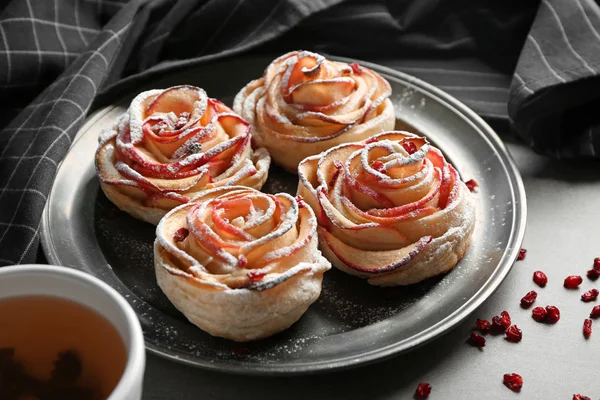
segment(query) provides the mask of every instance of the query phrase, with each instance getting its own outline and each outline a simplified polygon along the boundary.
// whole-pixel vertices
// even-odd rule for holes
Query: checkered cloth
[[[510,123],[517,135],[537,151],[556,157],[596,157],[600,136],[599,96],[600,44],[600,7],[592,0],[476,0],[401,0],[393,2],[380,0],[13,0],[0,5],[0,230],[0,265],[34,262],[38,251],[41,214],[58,167],[97,94],[123,77],[139,74],[112,90],[135,86],[136,81],[145,79],[144,71],[162,61],[193,64],[248,51],[278,53],[300,48],[375,61],[416,75],[455,95],[497,127],[504,128]]]

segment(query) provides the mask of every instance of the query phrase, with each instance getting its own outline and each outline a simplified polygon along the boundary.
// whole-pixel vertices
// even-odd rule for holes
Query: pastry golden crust
[[[359,143],[343,144],[301,162],[298,171],[300,180],[298,192],[311,207],[319,218],[319,237],[322,252],[339,270],[367,279],[370,284],[384,286],[414,284],[452,269],[468,248],[475,223],[475,202],[472,194],[440,152],[424,139],[408,132],[386,132]]]
[[[266,180],[270,163],[270,157],[264,148],[252,149],[249,124],[219,101],[209,98],[202,89],[191,86],[178,86],[163,90],[153,90],[141,93],[132,102],[127,112],[101,134],[95,158],[96,169],[104,193],[119,208],[137,218],[155,224],[171,209],[186,202],[201,191],[221,186],[240,185],[260,189]]]
[[[317,154],[337,144],[360,141],[381,132],[393,129],[395,122],[395,113],[390,99],[391,88],[388,82],[376,72],[358,65],[331,61],[318,54],[305,51],[294,51],[279,57],[268,66],[262,78],[252,81],[237,94],[233,109],[253,125],[253,136],[259,145],[267,148],[275,162],[291,172],[296,173],[299,162],[306,157]]]
[[[330,268],[330,263],[323,257],[318,249],[317,223],[313,211],[303,203],[286,194],[269,195],[244,187],[223,187],[205,191],[188,203],[172,210],[159,222],[155,244],[155,271],[159,286],[175,306],[193,323],[210,334],[238,341],[248,341],[263,338],[285,329],[297,321],[320,294],[323,273]]]

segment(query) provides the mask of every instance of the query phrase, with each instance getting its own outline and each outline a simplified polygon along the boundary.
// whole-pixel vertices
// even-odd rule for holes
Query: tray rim
[[[327,58],[348,63],[357,62],[371,69],[391,76],[430,95],[446,107],[459,114],[479,129],[482,135],[496,152],[507,172],[507,177],[512,189],[514,201],[514,223],[503,255],[490,277],[465,303],[451,314],[403,343],[396,343],[355,356],[346,356],[338,359],[300,364],[285,363],[263,364],[242,361],[232,365],[223,366],[217,363],[190,360],[165,352],[152,343],[145,341],[147,351],[169,360],[198,368],[219,372],[247,375],[269,376],[302,375],[337,371],[382,361],[417,348],[450,331],[470,315],[497,290],[513,267],[525,234],[527,215],[527,202],[525,188],[519,171],[510,153],[496,132],[478,115],[466,105],[451,95],[429,83],[406,73],[378,64],[352,58],[334,56],[328,54]],[[49,207],[53,192],[52,188],[43,211],[40,232],[40,240],[43,251],[50,264],[61,265],[49,228],[50,216]],[[125,98],[131,95],[130,90],[115,97],[114,105],[104,106],[90,113],[79,130],[71,147],[79,140],[91,124],[113,109]],[[266,66],[273,58],[268,56],[239,56],[211,62],[195,64],[176,69],[175,74],[222,63],[237,63],[244,60],[265,61]],[[141,85],[160,79],[161,67],[145,79]],[[61,167],[62,161],[57,168],[57,174]]]

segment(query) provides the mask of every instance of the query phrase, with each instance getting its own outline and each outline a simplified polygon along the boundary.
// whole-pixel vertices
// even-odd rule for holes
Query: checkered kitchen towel
[[[143,71],[165,60],[191,64],[249,51],[275,53],[301,48],[376,61],[420,77],[458,97],[499,128],[510,124],[516,134],[535,150],[556,157],[596,157],[600,140],[600,78],[600,6],[593,0],[396,0],[13,0],[0,2],[0,217],[0,265],[34,262],[38,251],[41,215],[60,160],[64,157],[96,94],[122,77],[137,74],[129,83],[144,79]]]

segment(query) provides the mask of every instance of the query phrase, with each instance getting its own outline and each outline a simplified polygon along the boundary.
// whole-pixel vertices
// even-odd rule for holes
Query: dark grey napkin
[[[515,133],[535,150],[556,157],[595,157],[600,133],[598,64],[600,56],[600,7],[592,0],[502,0],[389,0],[130,0],[13,0],[0,7],[0,223],[0,265],[34,262],[39,242],[38,235],[42,211],[60,161],[64,157],[93,100],[110,84],[115,92],[133,86],[152,75],[144,70],[168,60],[174,69],[246,52],[282,52],[301,48],[374,61],[416,75],[458,97],[496,127],[503,129],[511,125]],[[118,80],[127,76],[126,83],[112,85]]]

